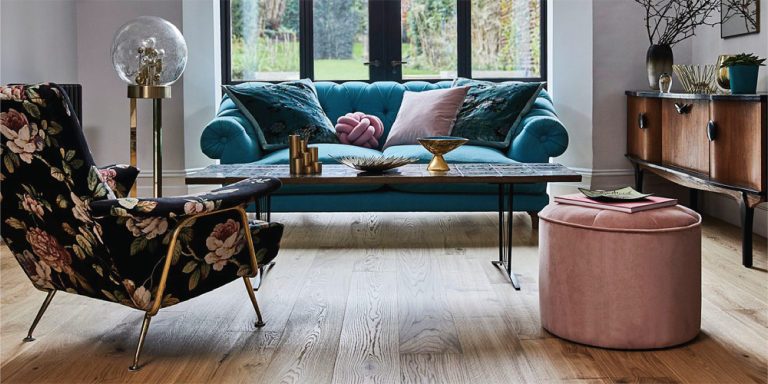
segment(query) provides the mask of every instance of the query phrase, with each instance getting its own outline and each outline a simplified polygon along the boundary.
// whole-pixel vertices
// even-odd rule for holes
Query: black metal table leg
[[[516,290],[520,290],[520,286],[513,271],[511,269],[512,244],[513,230],[513,214],[514,210],[513,203],[513,190],[514,184],[499,184],[499,260],[491,263],[503,269]],[[507,198],[506,209],[504,198],[506,193]]]
[[[256,209],[256,214],[257,220],[271,221],[271,196],[268,196],[261,198],[255,203]],[[274,266],[276,262],[270,262],[270,263],[259,266],[259,271],[257,276],[258,280],[256,283],[252,283],[253,289],[254,291],[258,291],[262,283],[265,270],[270,268]]]

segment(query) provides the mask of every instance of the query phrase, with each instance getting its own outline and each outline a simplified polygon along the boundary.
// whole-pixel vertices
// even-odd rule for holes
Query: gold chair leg
[[[55,294],[57,290],[49,291],[45,300],[38,312],[36,317],[33,322],[28,332],[28,335],[22,340],[25,342],[30,342],[36,340],[32,335],[34,330],[38,324],[41,318],[47,309]]]
[[[252,285],[248,277],[244,277],[243,279],[245,283],[250,299],[253,305],[257,315],[257,322],[255,323],[255,327],[263,327],[265,324],[262,317],[255,295]]]
[[[129,367],[129,371],[135,372],[141,370],[141,366],[139,364],[140,355],[142,350],[145,339],[148,329],[150,322],[152,316],[147,313],[144,318],[142,329],[140,335],[138,344],[134,359],[133,365]]]

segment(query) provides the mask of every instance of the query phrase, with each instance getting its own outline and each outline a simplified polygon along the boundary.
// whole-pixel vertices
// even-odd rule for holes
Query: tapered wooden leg
[[[527,212],[531,219],[532,225],[532,229],[538,229],[539,227],[539,222],[538,211],[527,211]]]
[[[245,283],[250,299],[254,307],[255,311],[257,315],[257,322],[255,323],[255,327],[263,327],[265,324],[262,317],[255,295],[252,285],[248,277],[244,277],[243,279]]]
[[[640,169],[640,165],[639,164],[635,164],[634,172],[635,182],[635,190],[642,193],[643,189],[643,170]]]
[[[743,266],[749,268],[753,266],[753,233],[754,211],[754,207],[749,207],[746,195],[740,203],[740,212],[742,228],[742,250]]]
[[[144,318],[140,335],[134,359],[133,365],[129,367],[129,371],[135,372],[141,370],[141,366],[139,364],[140,355],[144,344],[145,339],[151,319],[151,315],[147,313]]]
[[[32,335],[34,330],[48,307],[54,296],[57,290],[53,290],[48,292],[48,294],[44,302],[38,312],[36,317],[33,322],[28,332],[28,335],[22,341],[29,342],[36,340]]]

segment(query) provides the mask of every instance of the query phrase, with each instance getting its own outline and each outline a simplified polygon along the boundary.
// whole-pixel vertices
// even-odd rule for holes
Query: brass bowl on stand
[[[427,168],[428,171],[448,171],[449,167],[443,156],[462,145],[466,143],[469,139],[455,137],[439,136],[434,137],[425,137],[417,139],[425,149],[434,155]]]

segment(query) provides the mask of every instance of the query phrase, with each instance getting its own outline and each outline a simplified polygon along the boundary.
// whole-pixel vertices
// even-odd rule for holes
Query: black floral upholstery
[[[158,299],[163,307],[200,295],[241,277],[256,275],[251,259],[249,236],[260,264],[267,263],[277,255],[283,228],[279,223],[255,222],[246,230],[240,208],[280,188],[280,180],[268,178],[246,180],[205,194],[157,199],[125,198],[140,171],[135,167],[120,165],[98,168],[95,164],[66,94],[56,85],[47,83],[27,86],[0,87],[2,134],[0,145],[2,161],[1,183],[2,237],[34,285],[41,290],[59,290],[109,301],[148,311]],[[158,297],[161,278],[168,254],[172,256],[162,297]]]
[[[127,197],[140,172],[138,168],[130,165],[120,164],[114,164],[108,166],[100,167],[99,170],[107,186],[115,193],[116,197]]]

